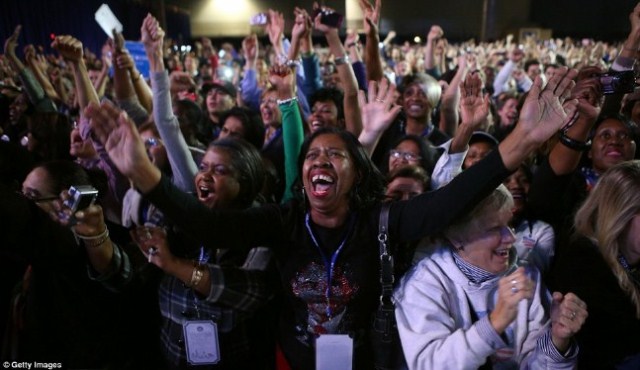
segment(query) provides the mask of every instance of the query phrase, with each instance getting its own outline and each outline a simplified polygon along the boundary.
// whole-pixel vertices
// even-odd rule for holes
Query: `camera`
[[[321,16],[321,23],[328,26],[335,28],[340,28],[343,22],[344,18],[341,14],[333,11],[321,8],[318,8],[314,10],[313,18],[315,19],[319,13]]]
[[[635,71],[630,70],[626,71],[610,71],[599,75],[599,80],[601,84],[603,93],[605,95],[620,93],[629,93],[633,92],[636,86],[636,80],[634,72]]]
[[[267,24],[268,22],[268,17],[266,13],[258,13],[250,18],[249,24],[252,26],[263,26]]]
[[[70,187],[68,191],[70,198],[64,201],[65,206],[69,207],[72,215],[78,211],[86,208],[93,204],[97,200],[98,190],[91,186],[83,185],[75,185]]]

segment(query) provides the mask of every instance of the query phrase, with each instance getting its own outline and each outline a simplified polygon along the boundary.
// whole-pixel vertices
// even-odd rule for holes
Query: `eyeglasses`
[[[59,197],[58,196],[38,197],[37,194],[32,193],[28,192],[26,193],[22,191],[16,191],[16,195],[17,194],[27,199],[36,203],[38,203],[52,201],[59,199]]]
[[[161,144],[160,140],[157,139],[153,137],[150,137],[146,139],[145,138],[144,143],[145,147],[149,148],[150,147],[155,147],[160,145]]]
[[[398,159],[403,158],[408,161],[417,161],[421,160],[421,156],[419,156],[413,153],[409,152],[404,152],[397,150],[391,150],[389,155],[393,158]]]

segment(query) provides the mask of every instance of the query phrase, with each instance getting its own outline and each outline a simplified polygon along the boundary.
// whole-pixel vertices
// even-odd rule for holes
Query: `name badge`
[[[187,321],[183,326],[185,345],[187,360],[191,365],[211,364],[215,364],[219,362],[220,358],[218,335],[217,327],[215,323],[211,321],[204,320],[200,321]]]
[[[353,358],[353,339],[347,335],[322,335],[316,339],[316,370],[352,370]]]

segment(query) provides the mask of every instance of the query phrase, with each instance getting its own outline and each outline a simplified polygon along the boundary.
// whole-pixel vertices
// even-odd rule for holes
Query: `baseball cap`
[[[210,82],[203,85],[200,93],[205,98],[209,91],[213,89],[217,89],[234,98],[236,97],[237,91],[235,87],[231,82],[225,81],[213,81],[215,82]]]

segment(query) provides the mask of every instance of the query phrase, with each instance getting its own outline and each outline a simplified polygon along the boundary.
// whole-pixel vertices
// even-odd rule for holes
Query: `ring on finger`
[[[385,101],[383,99],[377,98],[375,100],[376,102],[380,102],[382,103]]]
[[[570,320],[572,321],[576,318],[577,314],[576,311],[572,311],[570,315]]]

